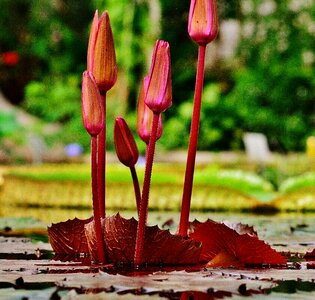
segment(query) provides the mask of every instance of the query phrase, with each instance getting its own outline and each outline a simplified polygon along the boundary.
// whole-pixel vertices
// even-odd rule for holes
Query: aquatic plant
[[[87,58],[87,70],[93,73],[102,99],[102,108],[104,112],[104,116],[106,117],[106,94],[114,85],[117,79],[117,72],[116,57],[113,36],[109,16],[107,11],[104,12],[98,21],[98,11],[96,10],[92,24],[88,45]],[[106,120],[104,120],[104,126],[98,137],[97,160],[99,199],[100,214],[103,219],[105,216],[105,193],[106,151]]]
[[[192,40],[194,40],[198,45],[198,59],[195,88],[193,112],[190,133],[187,159],[184,185],[183,189],[182,204],[179,228],[178,233],[186,237],[189,223],[189,216],[191,197],[192,193],[195,162],[197,148],[199,128],[201,107],[202,94],[204,77],[205,57],[207,44],[211,42],[216,37],[218,30],[218,24],[216,0],[192,0],[190,6],[188,25],[188,32]]]
[[[123,118],[117,117],[115,121],[114,132],[114,140],[116,152],[120,162],[129,167],[133,181],[135,195],[137,206],[138,214],[140,210],[141,197],[139,183],[137,173],[135,167],[139,157],[139,152],[136,143],[130,130],[127,124]]]
[[[104,167],[106,127],[102,116],[106,116],[105,94],[115,84],[117,71],[113,39],[110,27],[108,13],[104,12],[98,22],[98,12],[95,13],[90,36],[88,51],[88,71],[84,73],[82,98],[83,108],[83,122],[92,138],[92,189],[94,218],[86,220],[75,219],[52,225],[48,230],[51,245],[58,254],[88,253],[92,261],[97,263],[130,264],[136,268],[149,264],[156,265],[179,265],[200,264],[214,267],[231,265],[239,267],[248,265],[271,264],[279,265],[287,263],[284,258],[263,241],[259,240],[252,228],[238,224],[231,227],[209,220],[202,223],[195,221],[189,224],[189,215],[199,128],[206,45],[216,37],[218,29],[216,0],[191,0],[188,29],[190,36],[198,45],[199,49],[193,113],[180,220],[178,234],[172,234],[167,230],[162,230],[155,226],[151,227],[147,226],[150,188],[156,142],[162,133],[161,114],[172,105],[172,87],[170,45],[166,41],[158,40],[153,51],[150,73],[143,81],[139,97],[138,114],[138,133],[147,145],[145,173],[141,197],[139,185],[135,175],[135,165],[138,159],[138,150],[128,125],[121,117],[116,118],[114,131],[116,152],[120,161],[131,169],[138,211],[138,221],[134,219],[126,220],[119,213],[111,217],[105,216],[104,195]]]

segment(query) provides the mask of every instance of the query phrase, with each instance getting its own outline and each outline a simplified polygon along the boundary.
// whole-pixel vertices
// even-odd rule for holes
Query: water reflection
[[[290,239],[291,242],[303,240],[306,243],[315,243],[315,213],[306,214],[300,213],[285,213],[273,215],[256,215],[251,213],[219,212],[207,212],[193,211],[190,215],[190,220],[198,219],[200,221],[204,221],[209,218],[216,221],[235,222],[240,222],[255,227],[261,239],[266,239],[271,242],[276,242],[279,237],[283,240]],[[92,215],[92,208],[88,209],[71,209],[51,207],[23,207],[8,205],[0,205],[0,217],[9,217],[24,218],[29,217],[41,221],[44,226],[74,218],[87,219]],[[162,228],[164,223],[164,228],[170,229],[174,233],[176,231],[179,220],[179,211],[164,211],[150,211],[148,221],[150,226],[157,224]],[[137,219],[137,214],[136,210],[120,210],[120,214],[124,217],[129,218],[133,217]],[[106,215],[112,215],[119,211],[108,210]]]

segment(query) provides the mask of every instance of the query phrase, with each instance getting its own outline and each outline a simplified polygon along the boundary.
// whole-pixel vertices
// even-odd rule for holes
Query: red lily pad
[[[89,253],[88,249],[87,240],[85,235],[84,228],[85,224],[90,223],[93,218],[85,219],[87,220],[82,220],[75,218],[76,219],[65,221],[67,222],[61,222],[56,224],[52,224],[52,226],[48,227],[48,233],[49,241],[55,253],[60,254],[68,254]]]
[[[257,235],[248,233],[242,234],[238,233],[224,224],[209,220],[203,223],[196,221],[192,222],[189,237],[202,243],[202,250],[200,258],[201,262],[209,262],[208,266],[215,267],[220,267],[233,266],[238,267],[246,265],[258,265],[265,264],[278,265],[286,264],[286,260],[278,253],[263,241],[258,239]]]
[[[149,264],[185,265],[194,264],[198,264],[201,251],[200,243],[194,240],[184,238],[179,235],[173,235],[167,230],[162,230],[155,226],[145,228],[145,237],[143,255],[142,261]],[[104,235],[106,254],[109,262],[118,263],[133,263],[135,250],[135,245],[137,229],[137,221],[133,218],[129,219],[125,219],[118,214],[111,217],[106,217],[104,221]],[[91,254],[95,256],[94,250],[96,246],[94,223],[85,224],[85,229]]]

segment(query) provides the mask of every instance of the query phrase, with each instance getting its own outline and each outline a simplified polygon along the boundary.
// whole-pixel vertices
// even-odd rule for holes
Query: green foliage
[[[313,172],[308,172],[298,176],[291,177],[282,182],[282,183],[279,188],[279,191],[283,193],[287,193],[296,191],[301,189],[308,188],[312,187],[315,188],[315,173]]]
[[[166,112],[163,125],[164,133],[160,143],[168,149],[187,148],[189,136],[197,54],[197,45],[190,40],[187,31],[189,1],[150,0],[134,1],[98,0],[88,1],[66,0],[55,1],[45,0],[2,0],[0,12],[0,52],[15,51],[21,56],[18,65],[11,68],[0,66],[0,83],[2,91],[16,103],[21,103],[23,96],[22,91],[27,82],[25,107],[31,112],[49,122],[60,122],[66,126],[61,137],[64,142],[80,142],[88,148],[88,137],[81,126],[80,107],[80,76],[86,67],[86,52],[90,26],[95,9],[108,10],[113,30],[119,69],[117,90],[125,90],[121,94],[111,91],[109,96],[114,98],[115,104],[110,104],[108,116],[108,147],[113,149],[112,126],[117,109],[112,109],[121,99],[125,107],[118,111],[125,113],[127,105],[129,122],[135,124],[134,112],[140,81],[147,72],[154,43],[157,38],[169,41],[171,46],[173,85],[173,107]],[[287,151],[303,150],[307,136],[315,134],[315,121],[314,27],[315,7],[310,0],[265,0],[223,0],[218,2],[220,21],[235,19],[239,21],[241,32],[239,50],[231,60],[224,62],[218,54],[213,64],[206,69],[199,144],[200,150],[222,150],[242,148],[242,135],[246,130],[266,133],[271,149]],[[220,47],[221,34],[214,43]]]
[[[205,88],[203,100],[199,145],[199,149],[210,150],[238,149],[242,147],[242,136],[245,131],[254,131],[266,134],[271,148],[279,151],[304,150],[306,137],[314,133],[315,107],[314,38],[312,29],[314,25],[315,7],[311,1],[273,1],[248,0],[246,1],[223,1],[218,4],[221,20],[225,18],[234,18],[240,21],[241,37],[238,52],[232,61],[223,62],[219,60],[211,72],[205,73]],[[186,28],[189,2],[180,4],[167,1],[161,1],[163,12],[163,34],[171,43],[173,51],[173,70],[174,104],[178,106],[166,114],[174,116],[164,128],[170,128],[172,133],[178,133],[175,137],[169,137],[165,139],[165,144],[168,148],[187,147],[187,136],[189,132],[189,126],[181,112],[183,106],[188,109],[188,104],[182,104],[193,91],[195,71],[196,48],[187,37]],[[219,104],[216,97],[212,94],[213,99],[207,96],[207,90],[212,81],[219,81],[220,91]],[[190,96],[188,103],[192,103],[192,96]],[[176,5],[176,17],[173,14]],[[212,106],[209,100],[213,101]]]
[[[20,126],[18,124],[16,120],[15,114],[13,113],[0,112],[0,140],[5,137],[11,136],[12,135],[18,130]]]
[[[238,141],[236,140],[238,132],[237,128],[240,125],[238,116],[236,113],[235,108],[227,99],[222,97],[222,93],[219,84],[207,84],[204,89],[201,116],[200,118],[201,122],[200,127],[198,148],[201,150],[217,150],[229,148],[239,148]],[[189,99],[178,106],[176,115],[166,122],[164,131],[165,135],[161,141],[165,147],[169,149],[181,147],[182,148],[186,148],[188,144],[191,118],[193,106],[193,99]]]
[[[81,96],[79,86],[79,78],[76,76],[64,77],[46,78],[46,80],[42,82],[31,82],[27,87],[25,92],[26,96],[26,100],[24,105],[27,110],[38,116],[47,122],[57,122],[64,125],[62,132],[58,134],[57,139],[63,138],[62,139],[64,143],[78,142],[87,148],[89,145],[89,139],[82,125],[81,112]]]
[[[114,0],[107,0],[105,6],[103,1],[94,0],[95,2],[95,7],[99,9],[99,13],[103,10],[108,10],[114,37],[118,67],[121,71],[120,76],[126,76],[128,95],[128,108],[135,111],[139,86],[145,74],[148,72],[147,63],[148,54],[151,54],[156,38],[157,40],[156,27],[160,24],[155,24],[149,17],[151,7],[153,2],[157,2],[152,0],[138,1],[134,1],[124,0],[120,1]]]
[[[303,150],[306,137],[314,132],[315,105],[314,98],[315,93],[314,68],[314,37],[310,28],[314,25],[311,21],[315,14],[315,6],[309,1],[276,1],[244,1],[243,6],[242,32],[243,36],[240,47],[238,60],[240,65],[233,73],[235,86],[227,98],[234,105],[242,120],[243,130],[262,132],[266,134],[272,147],[285,151],[292,150]]]
[[[240,170],[221,170],[217,168],[210,167],[203,170],[197,170],[195,173],[195,183],[202,184],[212,185],[230,188],[236,190],[246,193],[251,194],[255,194],[259,192],[272,192],[273,188],[272,184],[261,177],[253,173]]]

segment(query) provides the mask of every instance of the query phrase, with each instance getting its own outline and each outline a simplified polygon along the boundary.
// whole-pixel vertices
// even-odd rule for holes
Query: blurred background
[[[31,152],[37,149],[38,153],[50,151],[49,160],[63,160],[64,145],[79,144],[76,150],[89,151],[89,138],[82,126],[80,111],[80,92],[81,76],[86,67],[86,54],[90,24],[95,10],[109,10],[116,45],[119,71],[118,83],[108,94],[109,151],[113,149],[112,131],[114,115],[123,115],[134,130],[135,126],[135,113],[139,84],[148,71],[153,47],[157,38],[167,40],[171,45],[174,105],[164,115],[164,135],[159,144],[165,149],[187,149],[194,87],[197,47],[189,38],[187,31],[187,19],[190,1],[146,0],[94,1],[56,0],[0,0],[0,88],[1,92],[0,111],[0,160],[9,162],[29,160],[36,154]],[[218,2],[220,21],[219,37],[208,46],[199,149],[215,151],[244,149],[242,138],[246,131],[260,132],[266,135],[270,149],[279,152],[304,151],[307,138],[315,133],[314,52],[315,44],[315,3],[310,0],[223,0]]]
[[[140,81],[148,73],[153,47],[157,39],[167,40],[171,46],[173,86],[173,105],[163,116],[163,134],[158,147],[169,159],[174,151],[187,150],[195,80],[197,45],[187,35],[187,21],[190,1],[148,0],[14,0],[0,0],[0,163],[5,164],[82,161],[89,150],[89,137],[83,127],[81,119],[81,76],[86,67],[86,55],[90,26],[95,10],[108,10],[113,30],[119,71],[117,83],[108,94],[107,106],[108,150],[114,150],[112,130],[115,116],[123,115],[134,132],[136,124],[136,105]],[[277,189],[279,185],[278,168],[286,177],[302,173],[314,166],[315,142],[308,138],[315,135],[315,79],[314,75],[315,47],[315,5],[313,0],[219,0],[218,4],[220,26],[218,38],[207,47],[206,68],[199,145],[199,150],[214,153],[231,153],[220,160],[229,165],[231,156],[235,165],[242,166],[233,154],[244,152],[244,134],[248,132],[262,133],[267,141],[266,156],[270,152],[285,155],[286,160],[277,165],[277,170],[267,168],[259,162],[251,169],[265,176]],[[305,159],[307,140],[309,144],[309,158],[301,163],[300,156],[293,161],[290,171],[285,167],[290,161],[289,154],[296,153]],[[144,154],[145,145],[137,139],[140,150]],[[214,158],[208,154],[206,162]]]

